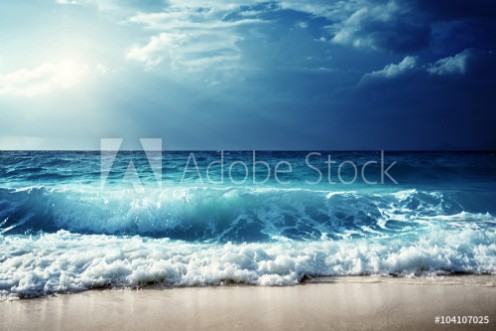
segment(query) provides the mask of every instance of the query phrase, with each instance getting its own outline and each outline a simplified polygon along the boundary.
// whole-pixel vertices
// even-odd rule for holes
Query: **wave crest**
[[[252,188],[203,188],[199,187],[175,188],[153,191],[140,195],[130,191],[83,191],[38,187],[26,189],[0,189],[0,234],[34,234],[41,232],[53,233],[62,230],[84,234],[137,235],[193,241],[228,242],[261,242],[279,238],[302,240],[359,238],[370,237],[395,237],[407,235],[413,231],[421,231],[432,222],[440,222],[447,226],[455,226],[461,221],[473,221],[482,225],[494,225],[494,218],[484,209],[467,209],[460,201],[460,196],[452,196],[436,192],[409,190],[386,192],[334,192],[300,189]]]

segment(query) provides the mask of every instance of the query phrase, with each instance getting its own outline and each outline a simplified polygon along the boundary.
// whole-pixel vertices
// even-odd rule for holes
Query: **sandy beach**
[[[449,330],[494,330],[496,323],[496,276],[453,276],[443,278],[425,279],[354,277],[323,279],[289,287],[263,287],[241,286],[131,290],[98,290],[33,299],[4,301],[0,305],[0,330],[209,330]],[[490,324],[473,325],[435,324],[435,316],[489,315]]]

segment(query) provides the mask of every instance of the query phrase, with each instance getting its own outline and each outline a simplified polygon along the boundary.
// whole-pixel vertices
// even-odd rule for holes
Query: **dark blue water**
[[[5,295],[32,296],[55,292],[73,291],[104,286],[135,286],[142,283],[156,283],[174,286],[220,284],[226,281],[265,285],[296,283],[306,276],[372,274],[495,273],[496,266],[496,153],[358,152],[255,152],[217,152],[164,152],[151,158],[143,152],[120,151],[114,158],[98,152],[0,152],[0,292]]]

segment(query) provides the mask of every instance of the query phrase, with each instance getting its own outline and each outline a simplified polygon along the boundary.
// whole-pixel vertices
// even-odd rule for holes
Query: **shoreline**
[[[448,328],[458,330],[490,330],[496,327],[496,275],[451,275],[419,278],[395,277],[356,276],[314,279],[294,286],[268,287],[235,285],[206,287],[148,288],[135,290],[125,289],[92,290],[78,293],[55,295],[32,299],[9,300],[0,303],[0,330],[131,330],[154,329],[189,330],[334,330],[439,330]],[[490,324],[434,324],[435,316],[475,316],[489,316]]]

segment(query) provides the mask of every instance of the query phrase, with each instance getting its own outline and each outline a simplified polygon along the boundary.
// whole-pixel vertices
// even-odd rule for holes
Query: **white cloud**
[[[296,23],[296,27],[303,29],[305,29],[309,27],[309,26],[308,22],[302,21],[300,21]]]
[[[240,58],[239,50],[236,44],[242,38],[226,32],[218,32],[214,34],[207,32],[197,32],[194,36],[182,33],[161,33],[156,36],[152,36],[149,42],[145,46],[139,47],[135,47],[128,52],[127,58],[139,61],[144,62],[148,70],[152,68],[163,61],[167,61],[171,69],[178,70],[183,69],[193,71],[201,70],[205,68],[216,69],[211,66],[218,62],[224,63],[223,67],[232,62],[237,62]]]
[[[243,55],[239,44],[250,27],[268,23],[255,15],[281,10],[294,10],[316,17],[322,17],[338,23],[328,28],[334,38],[333,43],[354,43],[355,46],[370,45],[373,41],[357,37],[354,30],[361,28],[362,16],[373,16],[377,19],[390,20],[398,6],[392,1],[380,6],[371,4],[362,0],[351,2],[319,0],[309,2],[305,0],[284,0],[269,4],[261,0],[241,0],[226,2],[214,0],[168,0],[162,11],[151,13],[138,13],[131,17],[128,22],[142,25],[144,30],[153,33],[146,42],[134,45],[126,54],[127,59],[142,62],[148,71],[160,64],[166,64],[173,70],[199,71],[220,69],[209,65],[217,63],[216,59],[223,59],[223,67],[232,70],[239,68]],[[308,28],[308,22],[298,21],[295,25],[300,28]]]
[[[374,79],[389,79],[413,72],[417,72],[426,75],[448,76],[453,75],[463,75],[469,72],[478,71],[482,71],[484,67],[491,67],[493,62],[491,52],[477,51],[467,49],[460,53],[448,57],[442,58],[433,63],[423,65],[419,64],[419,58],[416,56],[406,56],[400,63],[396,64],[392,63],[387,65],[381,70],[371,72],[363,75],[360,83],[368,82]]]
[[[96,65],[96,69],[99,74],[103,76],[104,75],[108,73],[109,69],[107,66],[101,63],[97,63]]]
[[[223,29],[235,27],[248,24],[261,23],[262,21],[258,19],[242,19],[235,21],[226,21],[222,20],[226,13],[222,12],[217,9],[207,13],[197,10],[192,10],[188,8],[181,9],[169,12],[155,13],[148,14],[144,13],[140,13],[130,18],[130,22],[143,24],[146,28],[156,30],[168,30],[191,29],[200,29],[204,30]]]
[[[55,4],[56,3],[60,5],[73,5],[88,6],[92,6],[96,7],[99,11],[119,11],[124,9],[125,7],[122,1],[116,0],[55,0]]]
[[[332,27],[331,31],[334,30],[334,36],[331,41],[337,44],[352,44],[357,47],[363,46],[366,44],[370,44],[370,41],[362,39],[357,37],[356,34],[361,28],[361,21],[369,15],[369,11],[367,7],[359,9],[343,22],[343,25],[339,24]]]
[[[330,11],[326,17],[330,19],[333,23],[326,27],[332,37],[331,42],[342,45],[350,45],[357,48],[368,48],[380,51],[385,51],[401,52],[405,53],[422,48],[427,46],[430,30],[421,22],[417,22],[410,11],[410,6],[405,6],[395,0],[390,0],[382,2],[369,1],[357,0],[359,1],[348,2],[344,5],[338,5]]]
[[[140,24],[147,30],[155,32],[155,35],[151,36],[146,44],[136,45],[127,52],[126,58],[144,63],[147,71],[164,62],[173,70],[200,71],[205,69],[212,70],[232,70],[238,68],[242,54],[238,43],[243,40],[242,33],[238,30],[244,26],[251,26],[265,23],[263,20],[243,17],[227,20],[228,15],[238,11],[243,2],[220,3],[216,1],[170,1],[168,6],[163,12],[155,13],[140,13],[130,18],[130,22]]]
[[[57,4],[64,5],[74,5],[81,4],[81,1],[73,0],[57,0],[55,1]]]
[[[339,8],[341,8],[346,5],[343,1],[334,2],[322,0],[324,1],[293,0],[284,0],[279,2],[279,6],[283,9],[293,10],[302,12],[310,14],[314,16],[327,18],[331,17],[335,17],[335,11]]]
[[[466,73],[467,61],[470,55],[469,51],[465,50],[465,51],[450,57],[443,58],[439,60],[427,68],[427,70],[430,74],[439,75],[462,74]]]
[[[72,88],[82,82],[88,71],[88,66],[83,64],[69,61],[62,61],[57,63],[45,63],[33,69],[23,69],[5,74],[0,74],[0,96],[5,95],[12,95],[30,97],[51,93],[62,90],[67,90]]]
[[[375,72],[365,74],[363,78],[393,78],[401,75],[405,73],[413,70],[417,68],[418,58],[414,56],[406,56],[400,63],[396,64],[390,64],[385,66],[382,70],[374,71]]]

